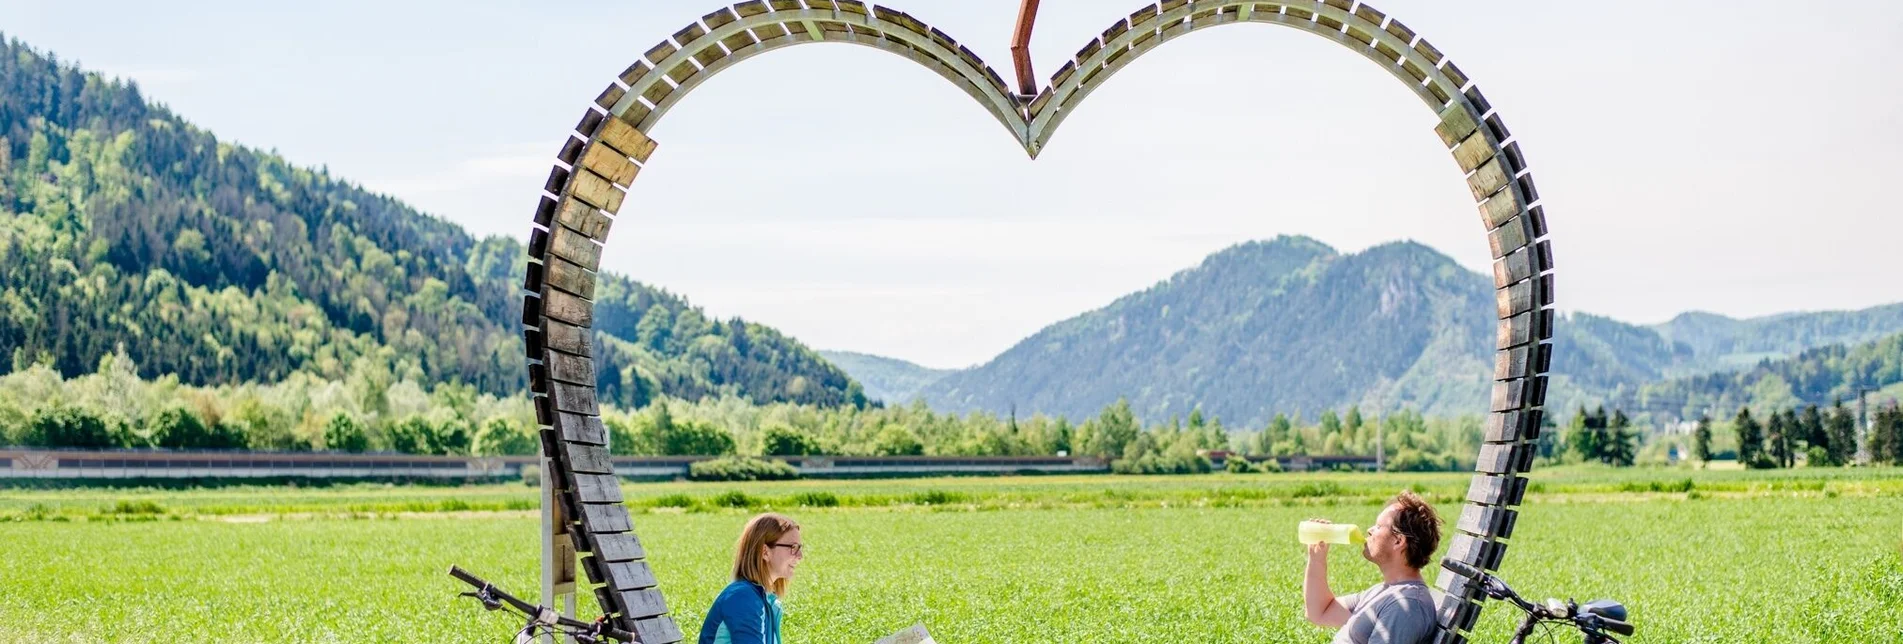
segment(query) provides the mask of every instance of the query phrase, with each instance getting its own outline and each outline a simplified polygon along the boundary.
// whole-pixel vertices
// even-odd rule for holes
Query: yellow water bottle
[[[1327,523],[1312,521],[1302,521],[1298,527],[1298,538],[1301,544],[1307,545],[1322,542],[1334,544],[1353,545],[1365,542],[1365,533],[1354,524]]]

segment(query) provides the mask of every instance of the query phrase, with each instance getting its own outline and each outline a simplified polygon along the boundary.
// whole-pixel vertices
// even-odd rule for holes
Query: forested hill
[[[429,383],[457,381],[497,394],[518,391],[525,382],[517,289],[525,258],[521,244],[505,239],[476,239],[459,227],[315,169],[294,166],[278,156],[225,142],[142,97],[136,85],[83,70],[9,40],[0,56],[0,371],[43,361],[67,376],[90,372],[121,344],[148,378],[174,374],[187,383],[275,382],[297,371],[334,379],[362,372]],[[658,391],[689,399],[728,392],[754,400],[832,404],[863,402],[857,385],[816,353],[772,329],[738,320],[712,320],[679,296],[604,274],[596,314],[603,395],[611,402],[636,406]]]

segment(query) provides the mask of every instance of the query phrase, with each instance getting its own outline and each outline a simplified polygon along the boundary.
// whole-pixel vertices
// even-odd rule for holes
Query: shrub
[[[1260,468],[1241,455],[1232,455],[1225,459],[1224,469],[1228,472],[1241,474],[1259,472]]]
[[[685,509],[694,507],[699,504],[693,497],[685,494],[676,493],[655,498],[651,502],[652,507],[677,508],[681,508]]]
[[[474,437],[471,453],[480,456],[518,456],[536,455],[540,448],[539,439],[533,428],[522,426],[504,417],[497,416],[485,421]]]
[[[1805,451],[1807,464],[1813,467],[1833,466],[1838,465],[1832,458],[1829,450],[1822,446],[1811,446]]]
[[[966,500],[965,495],[941,490],[929,490],[912,494],[907,497],[907,501],[919,505],[942,505],[960,503]]]
[[[530,487],[539,487],[541,483],[541,471],[538,465],[524,465],[520,471],[521,480],[524,485]]]
[[[805,507],[835,507],[840,505],[840,499],[834,494],[830,492],[802,492],[793,496],[792,500],[794,504]]]
[[[1284,471],[1278,459],[1273,458],[1269,458],[1257,464],[1259,471],[1266,473],[1281,473]]]
[[[768,461],[755,458],[730,456],[722,458],[692,463],[689,467],[688,479],[698,481],[744,481],[767,480],[788,480],[798,478],[799,474],[796,469],[782,461]]]
[[[924,454],[924,446],[916,434],[906,427],[899,425],[887,425],[875,437],[874,454],[881,456],[915,456]]]
[[[711,500],[717,506],[733,508],[747,508],[758,504],[757,500],[745,493],[737,490],[731,490],[715,496]]]
[[[730,433],[709,423],[689,420],[672,423],[671,429],[662,435],[661,446],[665,455],[697,455],[714,456],[729,455],[735,453],[735,441]]]
[[[158,515],[164,513],[164,509],[154,501],[146,500],[136,501],[120,500],[108,511],[112,515]]]
[[[1112,464],[1113,472],[1121,474],[1184,474],[1207,473],[1213,470],[1213,466],[1207,458],[1199,455],[1179,456],[1166,456],[1149,453],[1133,459],[1128,458],[1119,460]]]
[[[367,450],[369,446],[368,436],[363,425],[346,412],[337,411],[325,425],[323,439],[327,450],[343,452],[362,452]]]
[[[225,423],[206,423],[194,413],[182,407],[174,406],[162,410],[152,421],[148,428],[152,443],[155,447],[174,449],[227,449],[242,448],[246,446],[245,438],[241,433]]]
[[[91,412],[80,408],[61,405],[43,407],[33,415],[24,431],[21,442],[29,446],[41,447],[104,448],[114,447],[113,433],[105,420]]]
[[[764,430],[761,437],[762,453],[768,456],[798,456],[823,454],[825,451],[817,439],[803,432],[783,426],[775,425]]]

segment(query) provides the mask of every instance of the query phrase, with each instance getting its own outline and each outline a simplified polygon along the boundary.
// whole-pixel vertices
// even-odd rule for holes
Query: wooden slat
[[[637,162],[645,163],[656,147],[657,143],[643,134],[627,121],[620,118],[604,119],[596,134],[597,139],[625,155],[634,158]]]
[[[556,227],[551,233],[550,254],[592,271],[598,271],[602,246],[584,235],[566,227]]]
[[[592,272],[558,257],[550,256],[544,265],[548,268],[546,281],[549,286],[583,298],[593,299],[596,282],[596,273]]]
[[[558,321],[549,320],[542,327],[544,342],[548,348],[572,354],[592,357],[592,345],[587,329]]]
[[[610,213],[618,212],[626,193],[601,175],[587,170],[582,170],[574,174],[570,187],[569,194]]]
[[[548,368],[552,380],[559,382],[592,386],[595,381],[595,373],[592,359],[556,352],[547,354],[545,364]]]
[[[577,498],[584,503],[620,503],[624,500],[618,478],[612,475],[576,473],[574,477]]]
[[[1538,274],[1534,267],[1532,255],[1527,248],[1522,248],[1506,255],[1494,262],[1493,267],[1494,279],[1496,288],[1505,287],[1532,278]]]
[[[563,441],[561,450],[571,470],[578,474],[590,474],[613,475],[614,471],[608,449],[602,446]]]
[[[1525,247],[1533,238],[1529,218],[1523,212],[1522,216],[1513,218],[1488,234],[1488,241],[1492,257],[1497,259]]]
[[[1505,380],[1528,377],[1534,352],[1530,345],[1521,346],[1495,351],[1495,367],[1493,375],[1494,380]]]
[[[661,63],[669,56],[676,52],[677,48],[670,42],[663,41],[646,52],[643,56],[651,63],[657,65]]]
[[[727,52],[717,43],[711,43],[693,54],[694,61],[698,63],[701,68],[712,66],[727,56]],[[685,83],[686,79],[677,79],[677,83]]]
[[[594,387],[558,382],[553,382],[551,386],[551,397],[555,400],[556,410],[592,416],[598,415],[599,409],[596,403]]]
[[[1490,411],[1508,411],[1522,408],[1526,400],[1526,390],[1527,380],[1520,380],[1497,381],[1493,383],[1490,400]],[[556,387],[562,386],[559,382]]]
[[[1496,349],[1501,349],[1551,338],[1551,319],[1550,312],[1542,311],[1528,311],[1510,316],[1498,325],[1496,336]]]
[[[627,629],[634,633],[640,642],[644,644],[672,644],[682,641],[682,633],[672,617],[665,615],[650,618],[633,620]]]
[[[1520,198],[1517,187],[1509,185],[1509,188],[1495,193],[1483,203],[1478,206],[1478,210],[1483,219],[1486,229],[1490,230],[1503,224],[1510,219],[1520,214],[1524,203]]]
[[[581,159],[582,166],[599,174],[617,186],[626,188],[636,176],[639,169],[629,158],[619,151],[607,145],[592,145],[587,147]]]
[[[598,533],[617,532],[627,532],[633,528],[625,507],[619,503],[595,504],[582,503],[581,516],[585,525],[589,531]],[[607,564],[608,572],[613,575],[613,566],[622,564]]]
[[[1434,129],[1447,147],[1452,148],[1480,127],[1478,116],[1474,114],[1463,104],[1457,102],[1447,106],[1440,114],[1440,121]]]
[[[656,586],[656,580],[649,564],[644,561],[611,562],[604,566],[610,586],[621,591],[637,590]],[[619,504],[611,507],[620,508]]]
[[[613,107],[625,95],[627,90],[619,84],[611,83],[600,92],[594,102],[598,106],[605,110]]]
[[[1510,411],[1490,413],[1488,417],[1487,426],[1483,433],[1483,440],[1487,442],[1511,442],[1528,438],[1526,430],[1528,420],[1536,420],[1531,413],[1516,410]]]
[[[683,48],[687,48],[690,44],[699,39],[707,33],[698,23],[691,23],[675,33],[672,37],[673,41],[678,44]]]
[[[590,302],[577,296],[555,289],[543,289],[541,299],[543,315],[572,325],[583,327],[592,327],[593,306]]]
[[[1474,171],[1466,180],[1473,198],[1478,202],[1492,195],[1508,184],[1510,180],[1497,158],[1485,162]]]
[[[646,553],[637,536],[631,532],[626,533],[602,534],[594,535],[592,542],[595,557],[605,563],[636,560],[645,557]]]
[[[640,590],[620,592],[621,606],[624,611],[624,617],[636,619],[658,616],[665,614],[667,610],[664,598],[658,589],[650,588]]]
[[[583,413],[556,411],[554,415],[554,426],[562,440],[596,446],[606,446],[608,438],[608,433],[600,418]]]
[[[572,198],[568,198],[563,200],[555,216],[555,221],[560,225],[591,239],[599,241],[605,240],[612,225],[612,219],[591,205]]]
[[[1407,27],[1399,20],[1390,20],[1385,27],[1386,31],[1394,36],[1404,44],[1412,43],[1416,35],[1412,30]]]

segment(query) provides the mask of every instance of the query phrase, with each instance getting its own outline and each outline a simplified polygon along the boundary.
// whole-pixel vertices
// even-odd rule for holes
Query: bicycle
[[[1446,569],[1473,580],[1488,597],[1505,601],[1525,612],[1526,616],[1510,640],[1511,644],[1525,644],[1526,639],[1537,625],[1560,622],[1567,623],[1580,631],[1584,636],[1584,644],[1620,644],[1609,632],[1621,636],[1631,636],[1636,628],[1628,620],[1626,607],[1614,600],[1596,600],[1581,604],[1549,598],[1544,605],[1534,604],[1522,598],[1499,578],[1462,562],[1445,559],[1442,564]]]
[[[475,592],[463,592],[459,596],[476,598],[486,610],[493,611],[509,607],[529,620],[513,639],[516,644],[530,644],[542,635],[557,636],[556,641],[565,636],[580,644],[604,644],[610,641],[631,643],[635,641],[633,634],[616,628],[608,623],[606,616],[598,618],[593,622],[583,622],[562,615],[553,608],[530,604],[453,565],[448,570],[449,575],[477,588]]]

